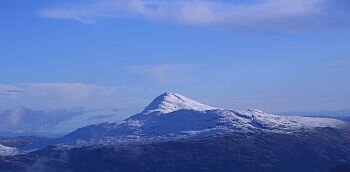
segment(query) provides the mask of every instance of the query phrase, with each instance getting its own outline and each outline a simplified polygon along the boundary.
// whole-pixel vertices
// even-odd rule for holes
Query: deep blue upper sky
[[[0,4],[0,109],[21,105],[36,108],[57,108],[88,107],[92,108],[113,107],[138,109],[146,105],[151,99],[165,91],[173,91],[214,106],[243,109],[256,108],[271,111],[304,111],[350,109],[350,11],[350,2],[343,0],[284,0],[218,1],[190,0],[186,1],[146,0],[88,0],[82,1],[54,0],[49,2],[45,0],[30,1],[2,0]]]

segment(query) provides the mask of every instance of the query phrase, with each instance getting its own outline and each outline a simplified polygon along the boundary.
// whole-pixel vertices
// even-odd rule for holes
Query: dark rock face
[[[350,162],[350,132],[346,131],[337,131],[333,129],[319,129],[321,130],[293,135],[261,133],[252,135],[247,135],[234,133],[215,137],[195,140],[186,140],[162,143],[87,147],[68,150],[59,150],[54,147],[49,147],[29,154],[10,157],[4,157],[0,158],[0,171],[5,172],[9,171],[14,172],[39,172],[43,171],[58,172],[115,172],[122,171],[179,172],[207,171],[262,172],[330,172],[341,172],[348,169],[348,166],[336,166],[342,164],[346,164]]]

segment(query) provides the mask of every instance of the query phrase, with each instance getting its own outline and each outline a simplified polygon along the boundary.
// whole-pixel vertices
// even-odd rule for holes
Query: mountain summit
[[[177,93],[166,92],[161,95],[157,97],[146,107],[142,113],[144,114],[148,114],[156,112],[161,113],[161,114],[173,112],[182,109],[191,110],[202,111],[216,109],[218,109],[207,105],[206,105],[190,99]]]

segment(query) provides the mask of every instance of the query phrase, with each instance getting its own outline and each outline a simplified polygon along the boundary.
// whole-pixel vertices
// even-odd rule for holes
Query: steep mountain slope
[[[177,137],[192,136],[204,136],[220,134],[230,132],[252,133],[259,131],[278,133],[294,133],[317,128],[324,128],[328,127],[335,128],[340,128],[348,124],[339,120],[323,118],[300,117],[294,116],[281,116],[270,114],[257,110],[231,110],[215,108],[195,101],[175,93],[164,93],[153,100],[150,105],[146,107],[144,111],[131,117],[120,123],[106,123],[85,127],[77,130],[64,137],[65,141],[97,139],[108,137],[117,137],[121,139],[126,138],[153,138],[154,137],[166,139]]]

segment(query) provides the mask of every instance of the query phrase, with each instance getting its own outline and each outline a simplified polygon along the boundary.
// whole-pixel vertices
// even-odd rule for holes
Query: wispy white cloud
[[[198,65],[182,64],[175,64],[177,65],[171,64],[160,64],[156,65],[138,65],[130,66],[129,69],[131,73],[138,75],[144,76],[155,81],[159,83],[167,83],[182,82],[186,80],[187,79],[189,75],[188,75],[192,70],[196,69],[200,66]]]
[[[32,83],[28,84],[23,84],[23,85],[26,90],[25,94],[35,97],[55,97],[56,99],[60,99],[66,101],[80,101],[88,98],[92,98],[97,95],[102,96],[107,96],[115,94],[118,90],[116,88],[101,86],[92,84],[74,83]]]
[[[117,95],[120,87],[109,87],[92,84],[78,83],[21,83],[23,84],[8,85],[0,84],[0,98],[4,99],[8,99],[7,102],[11,99],[15,99],[17,105],[39,106],[46,107],[52,107],[54,108],[59,107],[63,108],[68,107],[80,107],[91,106],[92,108],[100,106],[109,105],[115,100],[117,99]]]
[[[96,23],[99,19],[106,18],[119,18],[123,17],[134,18],[140,18],[163,21],[167,21],[192,25],[214,25],[225,26],[244,29],[270,29],[281,28],[298,29],[310,26],[316,27],[324,24],[328,24],[333,21],[334,17],[341,17],[346,18],[344,10],[340,10],[343,16],[338,15],[337,10],[329,11],[331,7],[337,6],[337,3],[341,4],[340,0],[330,1],[332,0],[265,0],[245,1],[235,0],[231,1],[213,0],[116,0],[99,0],[97,1],[87,1],[90,3],[66,4],[63,6],[45,9],[40,12],[42,16],[49,18],[60,19],[67,19],[74,20],[89,24]]]

